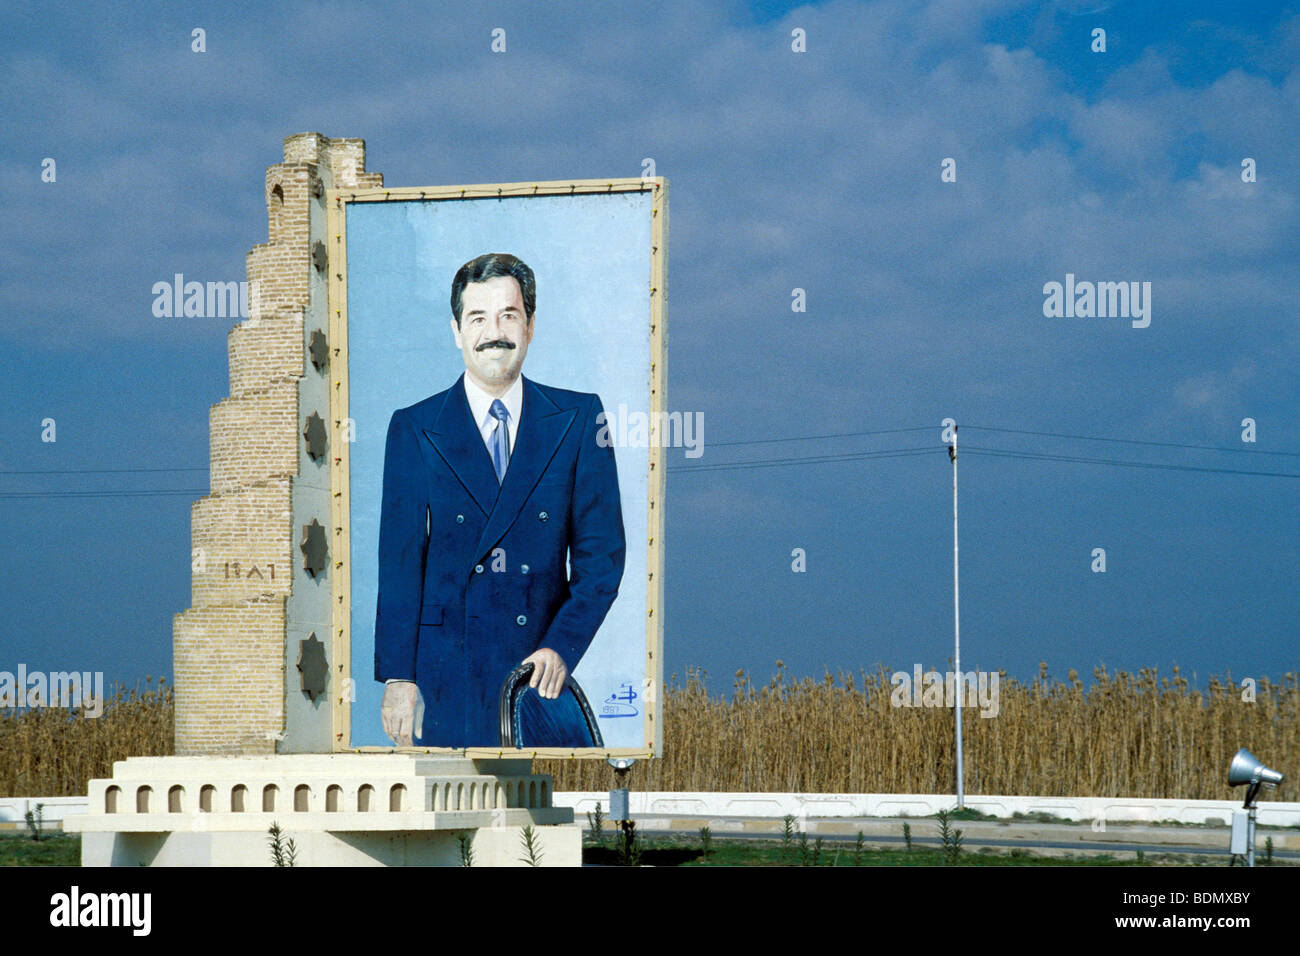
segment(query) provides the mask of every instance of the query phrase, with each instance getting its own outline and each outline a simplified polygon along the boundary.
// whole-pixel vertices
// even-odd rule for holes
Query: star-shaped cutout
[[[325,456],[328,444],[326,427],[324,421],[315,411],[307,418],[303,434],[306,441],[307,452],[313,460],[318,460]]]
[[[325,530],[314,517],[311,523],[303,526],[303,536],[300,546],[304,556],[304,569],[315,578],[325,569],[328,556],[328,549]]]
[[[297,667],[300,672],[300,681],[301,689],[314,702],[318,696],[324,693],[328,676],[328,666],[324,651],[324,645],[312,632],[308,638],[300,641]]]
[[[328,363],[328,342],[325,333],[319,329],[315,329],[310,335],[308,350],[313,366],[319,371],[324,371]]]

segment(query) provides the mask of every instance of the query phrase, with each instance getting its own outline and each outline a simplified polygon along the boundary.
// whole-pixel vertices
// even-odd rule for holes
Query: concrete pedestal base
[[[266,831],[213,833],[171,832],[141,833],[83,832],[82,837],[82,866],[270,866],[272,859]],[[462,866],[457,831],[379,832],[295,832],[288,828],[283,839],[294,839],[296,854],[294,866]],[[526,866],[522,826],[463,830],[471,838],[472,866]],[[575,824],[535,827],[540,866],[581,866],[581,828]]]
[[[251,757],[132,758],[115,764],[112,779],[91,781],[88,813],[65,819],[65,830],[82,833],[82,863],[88,866],[193,866],[273,865],[268,829],[278,823],[284,844],[294,840],[296,866],[365,865],[462,865],[460,836],[467,836],[474,866],[525,865],[524,828],[532,825],[541,866],[581,865],[581,832],[570,808],[551,806],[551,777],[532,774],[530,759],[488,760],[407,754],[340,754]]]

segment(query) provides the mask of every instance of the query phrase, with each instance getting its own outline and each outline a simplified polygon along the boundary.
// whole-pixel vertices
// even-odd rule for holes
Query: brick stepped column
[[[313,306],[324,314],[312,251],[313,203],[322,204],[324,188],[382,186],[382,176],[365,172],[365,144],[360,139],[335,139],[308,132],[285,139],[284,162],[267,168],[265,187],[269,242],[254,247],[247,256],[250,317],[230,330],[228,341],[230,395],[210,409],[210,493],[192,506],[192,607],[174,618],[175,752],[179,755],[232,754],[274,754],[286,733],[286,699],[292,682],[286,682],[289,600],[303,584],[302,555],[293,514],[315,499],[294,489],[305,477],[301,419],[315,411],[327,418],[328,410],[301,408],[304,376],[319,375],[305,353],[307,312]],[[319,479],[314,471],[312,495],[323,497]],[[328,524],[328,508],[320,511],[321,524]]]

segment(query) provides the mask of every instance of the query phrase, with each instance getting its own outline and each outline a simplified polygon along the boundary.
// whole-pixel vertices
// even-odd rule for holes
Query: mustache
[[[507,349],[514,349],[516,346],[511,342],[507,340],[494,340],[477,345],[475,350],[480,352],[489,348],[499,347]]]

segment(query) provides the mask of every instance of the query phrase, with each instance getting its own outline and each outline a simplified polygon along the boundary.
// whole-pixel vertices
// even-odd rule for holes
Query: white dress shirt
[[[491,455],[492,439],[500,422],[489,413],[495,398],[483,390],[466,374],[463,379],[466,396],[473,418],[479,430],[486,449]],[[513,451],[522,409],[522,375],[519,375],[501,399],[507,410],[508,448]]]

